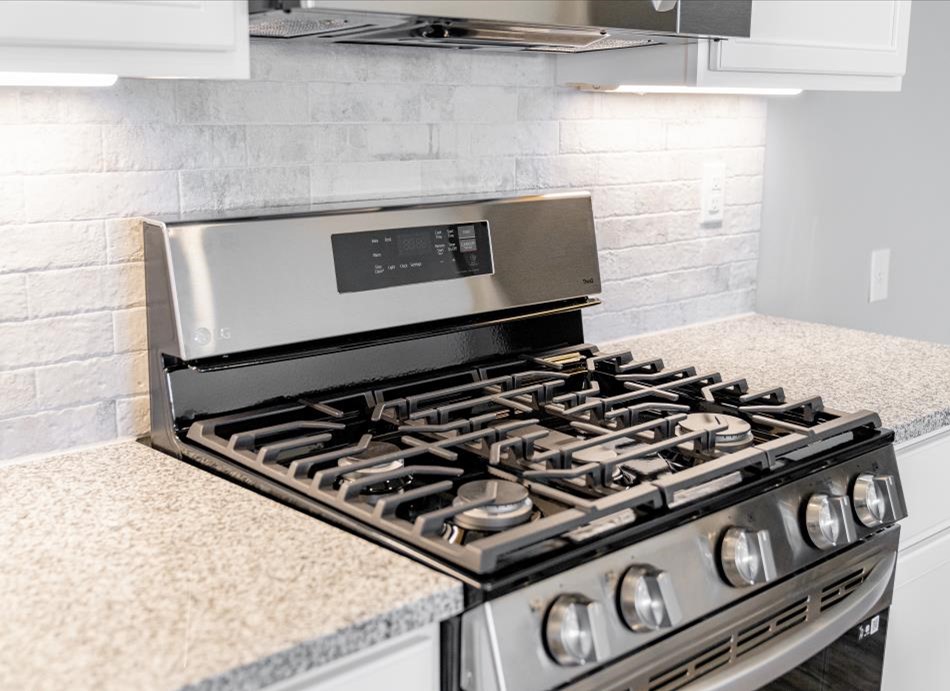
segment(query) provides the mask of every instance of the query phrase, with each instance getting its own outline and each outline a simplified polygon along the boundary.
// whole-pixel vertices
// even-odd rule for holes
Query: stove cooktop
[[[661,360],[638,361],[628,352],[602,353],[590,345],[517,358],[357,392],[304,396],[273,405],[193,422],[186,431],[189,442],[271,479],[379,531],[478,575],[659,519],[675,509],[773,473],[792,464],[804,464],[824,450],[849,444],[881,427],[877,415],[864,411],[848,415],[825,407],[819,397],[789,401],[780,388],[751,393],[744,379],[724,381],[718,373],[699,374],[694,368],[666,368]]]

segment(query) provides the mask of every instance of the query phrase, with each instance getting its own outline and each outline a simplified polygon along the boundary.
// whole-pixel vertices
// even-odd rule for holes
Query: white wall
[[[950,1],[913,2],[907,74],[900,94],[809,93],[793,99],[770,102],[763,219],[758,284],[758,309],[762,312],[950,344],[950,224],[944,204],[950,202],[950,46],[946,31],[950,23]],[[871,250],[891,247],[890,294],[885,302],[867,303]]]
[[[253,44],[251,82],[190,82],[123,80],[109,90],[0,90],[0,460],[146,432],[147,387],[141,242],[132,215],[355,198],[567,187],[593,189],[607,306],[587,319],[589,337],[598,340],[746,311],[753,305],[765,134],[765,101],[738,97],[650,96],[576,93],[555,88],[552,57],[345,46],[315,48],[301,42]],[[725,224],[718,229],[698,225],[699,177],[706,160],[723,160],[727,167]]]

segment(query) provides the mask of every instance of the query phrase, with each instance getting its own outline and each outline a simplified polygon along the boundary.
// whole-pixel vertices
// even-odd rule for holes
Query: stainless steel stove
[[[816,397],[789,401],[781,388],[751,392],[744,379],[725,381],[718,373],[667,367],[652,355],[600,349],[584,341],[581,314],[601,287],[589,197],[585,192],[495,199],[470,198],[358,207],[320,207],[211,219],[179,219],[145,224],[153,445],[447,572],[466,583],[466,612],[443,626],[443,688],[467,690],[753,688],[810,676],[805,667],[865,621],[886,622],[903,500],[889,433],[874,413],[831,411]]]

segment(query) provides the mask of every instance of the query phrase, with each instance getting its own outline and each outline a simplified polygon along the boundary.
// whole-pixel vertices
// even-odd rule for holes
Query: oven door
[[[899,528],[893,525],[853,548],[746,599],[700,622],[570,684],[571,691],[671,691],[684,688],[690,691],[751,691],[764,688],[770,691],[812,691],[848,688],[857,691],[875,691],[880,688],[888,610],[892,594]]]
[[[880,689],[882,677],[886,634],[889,610],[884,609],[861,622],[819,653],[763,687],[764,691],[838,691],[842,689],[871,690]]]

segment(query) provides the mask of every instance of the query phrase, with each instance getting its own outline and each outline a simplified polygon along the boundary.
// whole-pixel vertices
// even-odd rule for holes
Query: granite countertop
[[[788,399],[819,395],[828,407],[848,412],[863,409],[879,412],[883,425],[894,430],[896,443],[906,442],[950,425],[950,347],[937,344],[818,324],[758,315],[750,315],[612,342],[602,347],[606,350],[625,348],[632,350],[637,359],[662,358],[667,366],[695,365],[699,371],[719,371],[725,379],[746,378],[752,390],[783,386]]]
[[[448,618],[463,609],[460,583],[376,545],[139,444],[128,442],[46,459],[0,467],[0,688],[79,689],[258,688],[423,625]]]

